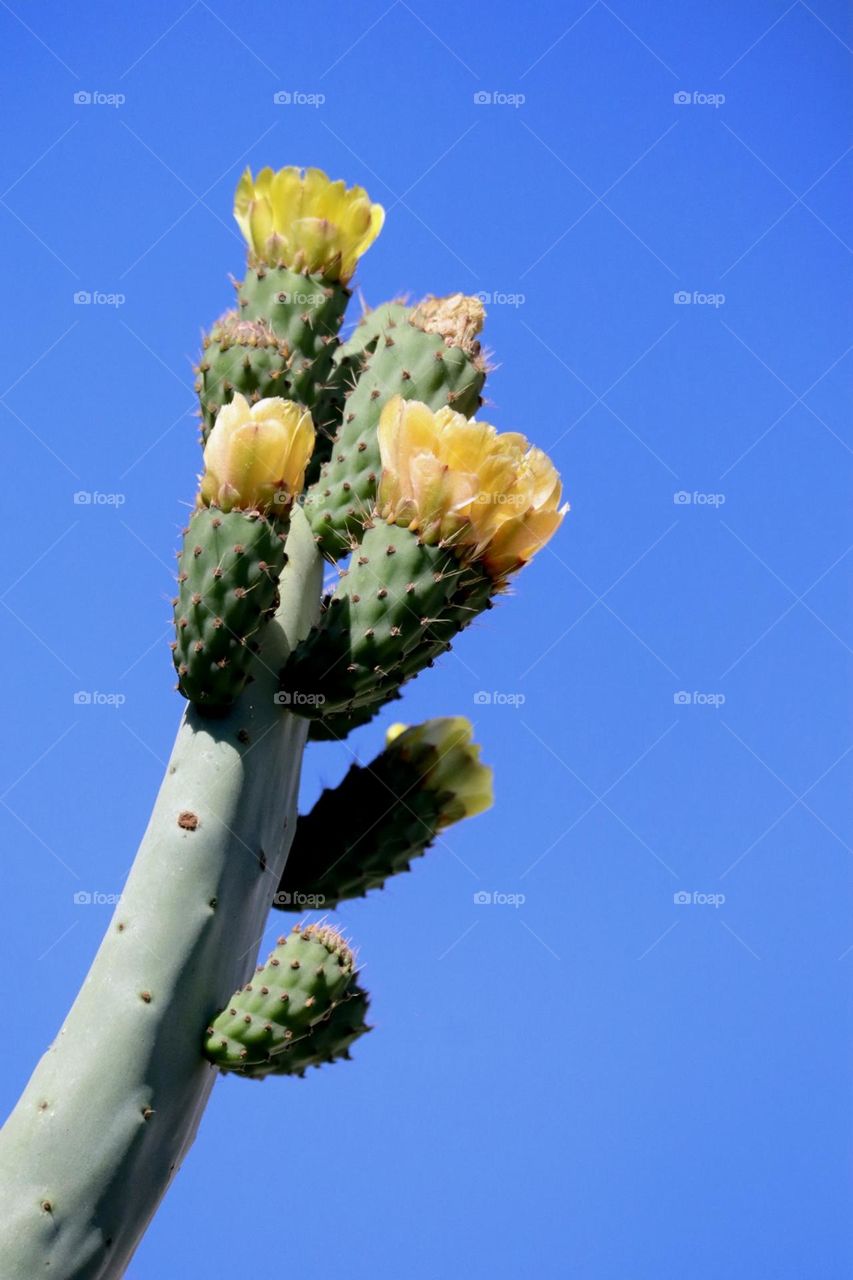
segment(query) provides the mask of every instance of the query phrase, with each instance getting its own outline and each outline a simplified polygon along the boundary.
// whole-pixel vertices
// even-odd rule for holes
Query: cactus
[[[335,439],[342,426],[346,399],[355,386],[384,329],[390,324],[397,323],[410,312],[404,302],[396,301],[384,304],[373,310],[366,310],[350,337],[335,348],[332,370],[326,382],[319,390],[312,409],[318,434],[317,443],[306,476],[306,486],[313,487],[330,458]]]
[[[330,713],[311,719],[308,734],[309,741],[343,741],[355,730],[364,726],[372,721],[382,708],[380,704],[376,703],[348,713]],[[389,694],[386,702],[400,697],[399,691]]]
[[[306,411],[281,399],[265,399],[252,406],[239,394],[220,411],[204,451],[205,470],[198,495],[198,506],[187,527],[179,560],[179,593],[174,603],[176,637],[172,647],[181,692],[202,710],[219,713],[236,700],[249,678],[263,632],[278,606],[278,582],[286,559],[285,541],[293,499],[301,492],[307,462],[314,443],[314,428]]]
[[[331,448],[331,458],[306,496],[306,510],[323,552],[336,560],[348,550],[373,508],[381,464],[377,433],[380,414],[387,400],[396,394],[405,399],[417,399],[437,410],[450,405],[466,416],[479,408],[486,370],[478,338],[485,314],[479,300],[456,294],[444,299],[429,298],[415,308],[391,307],[365,322],[369,345],[364,348],[364,366],[344,404],[343,422]]]
[[[390,730],[386,748],[368,768],[356,768],[304,818],[296,820],[301,758],[308,739],[340,739],[368,722],[410,679],[439,656],[556,530],[564,514],[556,471],[524,438],[468,419],[478,407],[486,369],[479,342],[483,307],[460,294],[411,306],[398,300],[368,311],[344,343],[339,334],[356,264],[381,229],[384,213],[363,192],[308,169],[242,175],[234,212],[250,248],[238,306],[212,326],[198,371],[204,453],[200,485],[180,550],[173,656],[185,709],[166,774],[115,915],[67,1019],[0,1134],[0,1277],[117,1280],[192,1142],[215,1080],[221,1072],[257,1079],[293,1076],[343,1057],[366,1030],[367,994],[357,982],[353,954],[332,924],[299,924],[251,976],[270,906],[291,906],[305,893],[333,904],[378,886],[423,853],[446,826],[491,804],[491,772],[480,764],[468,721],[450,717]],[[336,560],[353,550],[337,588],[322,602],[323,556]]]
[[[355,1041],[371,1029],[366,1020],[369,1003],[368,993],[354,981],[346,993],[323,1019],[313,1024],[304,1035],[291,1041],[278,1053],[261,1063],[243,1064],[222,1069],[252,1079],[264,1079],[274,1075],[303,1076],[309,1067],[317,1067],[343,1059],[350,1060],[349,1050]]]
[[[377,501],[344,577],[324,605],[321,620],[282,671],[282,688],[303,715],[351,714],[382,703],[447,648],[453,637],[505,587],[508,575],[520,568],[553,533],[564,516],[559,479],[549,459],[518,433],[499,434],[490,424],[472,421],[446,407],[434,415],[427,405],[395,396],[383,408],[377,432],[382,471]]]
[[[381,206],[371,204],[362,188],[345,189],[343,182],[332,183],[320,170],[308,170],[304,177],[293,167],[274,172],[267,167],[254,178],[248,167],[240,179],[235,199],[235,216],[251,248],[246,278],[237,288],[239,308],[222,316],[205,339],[196,386],[201,401],[202,437],[205,444],[220,409],[238,392],[251,401],[278,395],[314,409],[317,429],[328,432],[325,382],[332,377],[337,349],[336,340],[351,293],[346,286],[360,256],[378,235],[385,217]]]
[[[409,870],[412,859],[423,855],[443,829],[462,818],[472,816],[488,808],[492,800],[492,771],[480,763],[470,723],[462,717],[434,719],[412,729],[400,724],[388,729],[386,749],[367,766],[353,765],[338,788],[325,790],[308,815],[299,819],[287,863],[273,905],[284,910],[300,910],[307,900],[328,909],[336,907],[341,900],[365,896],[370,889],[381,887],[390,875]],[[340,821],[341,812],[349,816],[345,826]]]
[[[264,965],[259,965],[252,979],[236,992],[208,1029],[205,1050],[211,1061],[223,1067],[264,1065],[292,1043],[308,1034],[314,1024],[328,1017],[344,997],[355,974],[355,961],[350,948],[334,929],[309,924],[305,926],[295,925],[289,937],[281,937],[275,950]]]
[[[237,310],[227,313],[218,320],[203,341],[203,353],[196,370],[198,376],[196,386],[200,401],[202,422],[202,441],[205,445],[219,412],[238,393],[251,403],[291,392],[289,377],[291,354],[287,342],[277,337],[265,319],[245,320]]]

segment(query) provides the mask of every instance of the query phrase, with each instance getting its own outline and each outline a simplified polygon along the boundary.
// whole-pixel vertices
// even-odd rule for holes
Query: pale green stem
[[[4,1280],[112,1280],[123,1275],[133,1251],[193,1138],[217,1073],[200,1052],[207,1023],[253,970],[269,907],[282,872],[295,823],[297,790],[308,722],[286,712],[275,702],[276,673],[288,648],[305,635],[318,610],[322,565],[302,511],[294,512],[278,619],[270,625],[254,683],[226,719],[202,719],[191,707],[185,712],[154,810],[117,909],[82,988],[54,1044],[41,1059],[24,1094],[0,1134],[0,1277]],[[123,832],[116,838],[116,866],[121,867]]]

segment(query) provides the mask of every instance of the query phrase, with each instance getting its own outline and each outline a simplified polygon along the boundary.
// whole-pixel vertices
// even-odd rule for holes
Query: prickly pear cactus
[[[277,337],[265,319],[246,320],[237,312],[230,312],[219,319],[205,339],[202,357],[197,368],[198,380],[196,386],[201,403],[202,425],[202,440],[205,445],[220,410],[233,399],[235,393],[241,394],[249,403],[275,396],[297,399],[290,376],[291,366],[291,349],[286,341]]]
[[[491,425],[470,420],[446,407],[434,414],[426,404],[396,397],[383,409],[378,430],[378,445],[382,466],[377,503],[364,522],[365,530],[338,587],[324,603],[319,623],[282,671],[282,687],[307,717],[357,713],[381,704],[449,647],[453,636],[490,604],[493,596],[505,589],[508,576],[519,569],[551,535],[564,517],[559,480],[549,459],[518,433],[499,434]]]
[[[462,717],[435,718],[411,729],[399,724],[389,729],[386,749],[367,766],[353,765],[337,788],[325,790],[308,815],[299,818],[288,862],[273,904],[283,910],[301,911],[306,900],[325,910],[336,907],[341,900],[365,896],[368,890],[381,887],[391,875],[410,870],[411,861],[425,853],[443,829],[460,819],[478,814],[492,804],[492,771],[480,762],[470,722]],[[347,813],[347,823],[341,823],[340,814]]]
[[[205,1051],[210,1060],[223,1067],[248,1066],[267,1063],[293,1042],[306,1035],[315,1024],[330,1014],[345,995],[355,973],[355,958],[340,933],[328,926],[295,925],[290,935],[281,937],[265,965],[259,965],[252,979],[231,997],[228,1005],[214,1020],[207,1033]]]
[[[372,1029],[366,1020],[369,1004],[369,994],[354,981],[348,991],[323,1019],[313,1024],[304,1035],[289,1042],[282,1050],[263,1062],[221,1068],[251,1079],[265,1079],[271,1076],[284,1076],[303,1077],[308,1069],[351,1058],[349,1050],[358,1039]]]
[[[339,586],[323,606],[322,620],[284,672],[282,687],[309,714],[326,716],[342,712],[350,714],[382,702],[403,682],[405,659],[424,643],[432,622],[442,616],[458,573],[452,554],[443,548],[424,546],[413,532],[379,522],[367,530]]]
[[[384,406],[394,396],[421,401],[436,410],[448,406],[467,416],[479,407],[486,369],[478,338],[485,315],[480,301],[458,294],[442,299],[428,299],[415,308],[394,307],[381,310],[375,320],[369,315],[365,323],[369,344],[365,349],[364,367],[343,405],[343,423],[331,447],[331,455],[306,497],[306,511],[323,552],[335,560],[347,552],[372,511],[381,464],[378,445],[378,423]]]
[[[285,532],[259,512],[223,511],[216,507],[204,507],[194,513],[186,532],[180,558],[179,593],[175,603],[176,638],[172,645],[181,694],[205,710],[220,710],[232,704],[243,689],[260,646],[258,638],[278,606],[278,583],[285,561]]]
[[[411,310],[402,302],[391,302],[364,313],[350,337],[336,348],[332,369],[325,383],[318,388],[312,411],[317,429],[317,442],[306,476],[306,486],[310,488],[316,483],[322,470],[330,459],[334,443],[342,425],[346,400],[356,385],[381,334],[389,324],[399,323]]]
[[[345,740],[351,732],[368,724],[375,718],[384,704],[376,703],[355,711],[339,713],[331,712],[311,719],[308,733],[309,741],[322,742],[330,741],[337,742]],[[399,692],[388,694],[387,702],[393,701],[401,696]]]
[[[385,215],[361,187],[348,188],[317,170],[289,167],[241,176],[234,213],[249,246],[236,307],[212,325],[198,369],[203,451],[200,482],[179,555],[172,650],[185,712],[155,808],[109,930],[65,1024],[0,1133],[0,1277],[118,1280],[189,1146],[215,1080],[223,1072],[254,1079],[293,1077],[342,1058],[366,1031],[368,1002],[349,943],[327,922],[298,924],[252,974],[269,909],[331,909],[405,871],[451,824],[490,807],[493,784],[466,719],[448,716],[389,730],[385,748],[369,765],[355,767],[302,818],[296,813],[301,762],[307,740],[341,740],[368,723],[418,673],[431,666],[553,535],[565,514],[555,467],[523,436],[476,421],[487,366],[479,343],[484,316],[480,303],[459,293],[410,306],[399,299],[367,312],[344,342],[340,334],[356,265],[380,231]],[[333,592],[322,599],[323,558],[350,557]]]
[[[285,267],[269,267],[261,265],[250,269],[238,290],[238,302],[242,321],[252,323],[263,322],[289,352],[287,373],[292,398],[311,407],[315,402],[318,389],[326,382],[332,371],[336,347],[335,343],[350,296],[349,290],[341,283],[330,284],[319,275],[299,275]]]
[[[204,451],[205,465],[195,511],[186,530],[179,558],[179,592],[174,602],[175,639],[171,644],[181,693],[201,710],[217,714],[231,706],[251,677],[252,664],[260,650],[263,633],[279,603],[278,584],[286,559],[285,543],[292,505],[301,492],[307,462],[314,442],[314,428],[308,412],[283,399],[265,399],[252,406],[239,393],[219,414]]]

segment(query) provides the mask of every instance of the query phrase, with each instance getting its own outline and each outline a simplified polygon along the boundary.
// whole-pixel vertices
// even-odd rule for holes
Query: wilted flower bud
[[[492,769],[479,761],[480,747],[473,740],[473,727],[468,719],[460,716],[434,718],[412,728],[399,723],[390,727],[386,736],[387,750],[397,753],[421,772],[422,785],[440,797],[441,807],[440,828],[467,817],[474,816],[490,808],[494,803]]]

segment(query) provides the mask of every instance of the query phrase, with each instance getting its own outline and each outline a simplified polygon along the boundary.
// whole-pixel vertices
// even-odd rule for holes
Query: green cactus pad
[[[454,581],[444,609],[427,629],[421,641],[406,657],[403,662],[404,679],[412,678],[427,666],[431,666],[436,659],[451,648],[453,639],[476,619],[480,613],[491,608],[495,594],[503,589],[500,583],[496,583],[479,565],[471,564],[463,567],[458,573]]]
[[[323,552],[337,560],[348,550],[373,508],[380,465],[377,429],[382,408],[395,394],[422,401],[435,411],[448,405],[464,415],[472,415],[480,405],[486,370],[470,323],[458,337],[434,324],[433,311],[436,305],[431,301],[409,311],[396,303],[380,309],[387,324],[375,340],[373,328],[379,324],[368,316],[365,325],[369,339],[364,368],[344,406],[344,419],[328,460],[315,483],[306,493],[305,510]]]
[[[282,689],[292,710],[310,718],[350,715],[385,702],[415,668],[407,669],[406,662],[414,663],[417,670],[431,660],[434,642],[430,628],[443,618],[461,570],[453,554],[445,548],[423,545],[414,532],[377,520],[367,531],[334,592],[324,602],[320,622],[292,654],[282,674]],[[416,656],[426,645],[428,650],[419,666]]]
[[[311,720],[308,735],[310,741],[323,742],[343,741],[352,732],[370,723],[381,709],[381,704],[375,704],[358,710],[348,714],[344,713],[332,714]],[[388,695],[387,702],[397,698],[399,694],[395,692]]]
[[[341,428],[346,398],[355,386],[364,369],[367,358],[374,350],[378,339],[389,323],[398,323],[410,313],[411,309],[401,302],[391,302],[363,314],[349,339],[338,346],[335,352],[332,370],[326,383],[318,389],[317,398],[312,409],[317,435],[315,449],[306,474],[306,487],[313,485],[318,479],[322,468],[330,458],[334,439]]]
[[[338,334],[351,293],[342,283],[332,284],[317,275],[303,275],[282,267],[249,268],[238,292],[242,318],[247,321],[264,321],[276,338],[286,344],[291,354],[288,374],[291,398],[309,408],[314,406],[321,387],[326,383],[332,372]]]
[[[385,336],[387,331],[411,318],[414,307],[409,305],[405,301],[398,299],[364,311],[350,335],[341,345],[338,358],[365,353],[375,348],[378,339]]]
[[[246,321],[237,311],[228,313],[219,320],[205,339],[202,357],[197,370],[198,376],[196,387],[200,397],[202,422],[202,440],[205,445],[220,409],[232,399],[235,392],[242,394],[251,404],[260,399],[276,396],[292,399],[289,377],[290,363],[290,349],[285,341],[278,339],[264,320]]]
[[[348,945],[335,929],[322,925],[296,925],[288,936],[280,938],[277,946],[265,964],[258,967],[251,981],[233,995],[229,1004],[214,1020],[206,1032],[205,1053],[217,1065],[227,1068],[265,1064],[311,1030],[314,1025],[329,1014],[344,997],[355,975],[355,959]]]
[[[424,784],[424,763],[403,760],[391,745],[367,766],[353,765],[337,788],[324,790],[309,814],[299,817],[285,870],[272,904],[281,910],[303,911],[306,897],[323,910],[334,909],[340,901],[364,896],[371,889],[380,888],[391,875],[409,870],[411,861],[426,852],[437,834],[446,796]]]
[[[174,602],[175,636],[172,655],[179,676],[178,690],[201,709],[216,714],[228,708],[245,686],[260,633],[278,605],[278,580],[285,562],[284,531],[280,523],[273,522],[256,512],[230,511],[204,507],[195,511],[187,528],[179,561],[179,593]]]
[[[307,1069],[340,1060],[350,1060],[349,1050],[353,1043],[372,1028],[366,1021],[369,1004],[368,993],[355,982],[338,1004],[334,1006],[327,1018],[313,1025],[303,1037],[290,1042],[283,1050],[264,1062],[236,1068],[235,1073],[253,1079],[265,1079],[272,1075],[303,1077]]]

